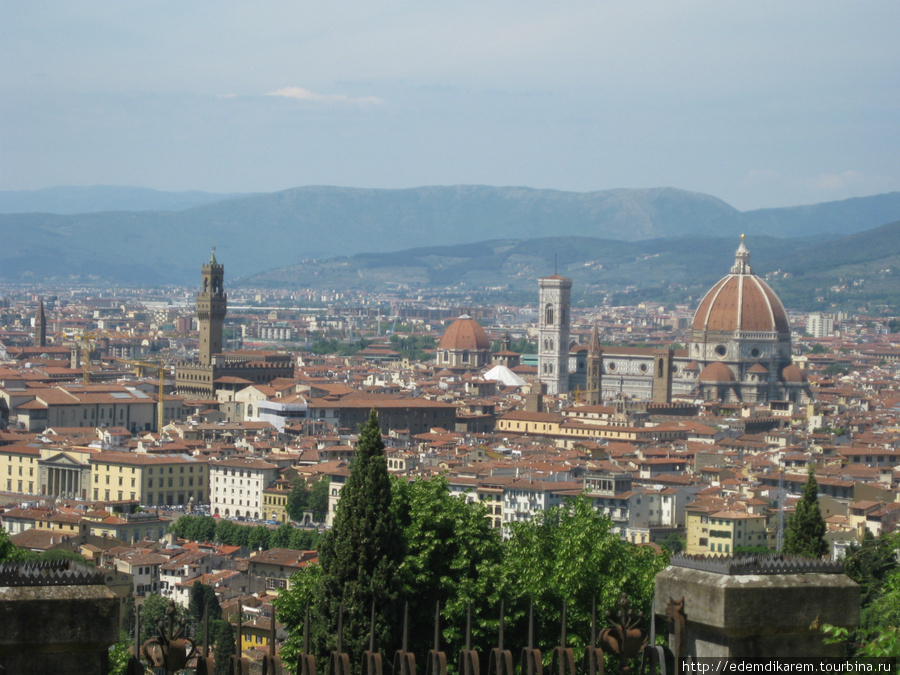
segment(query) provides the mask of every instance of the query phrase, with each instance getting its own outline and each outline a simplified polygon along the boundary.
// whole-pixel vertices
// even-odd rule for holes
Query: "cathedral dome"
[[[698,378],[700,382],[711,382],[715,383],[726,382],[734,382],[735,378],[732,372],[724,363],[718,362],[714,362],[705,367],[701,372]]]
[[[790,328],[786,312],[778,296],[764,281],[752,273],[749,263],[749,253],[742,238],[731,272],[712,287],[702,300],[694,316],[693,332],[757,332],[789,334]]]
[[[782,371],[782,378],[784,382],[791,384],[804,384],[807,382],[807,378],[801,369],[796,364],[792,364],[785,367]]]
[[[490,342],[484,329],[473,319],[464,315],[453,322],[444,333],[439,344],[439,349],[454,350],[490,350]]]

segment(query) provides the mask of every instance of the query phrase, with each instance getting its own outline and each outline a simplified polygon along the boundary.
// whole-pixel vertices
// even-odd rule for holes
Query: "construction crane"
[[[81,343],[81,360],[83,383],[86,385],[90,384],[90,361],[91,347],[96,336],[94,333],[86,332],[79,336],[75,336],[75,340]]]
[[[157,423],[157,433],[161,434],[164,426],[164,386],[165,364],[163,360],[139,360],[116,357],[116,361],[128,364],[135,367],[135,377],[144,377],[147,370],[155,370],[159,379],[158,386]]]
[[[84,384],[90,384],[90,366],[92,345],[97,340],[103,338],[126,338],[130,337],[127,333],[123,333],[118,331],[112,331],[105,329],[101,329],[96,331],[85,332],[74,337],[76,341],[81,343],[81,353],[83,381]]]

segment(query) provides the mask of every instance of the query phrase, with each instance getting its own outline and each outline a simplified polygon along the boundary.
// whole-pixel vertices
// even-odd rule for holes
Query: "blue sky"
[[[163,190],[272,191],[305,185],[397,188],[440,184],[519,185],[575,191],[670,186],[716,195],[740,209],[810,203],[900,190],[900,2],[496,2],[221,2],[27,2],[0,0],[0,189],[32,189],[60,185],[133,185]]]

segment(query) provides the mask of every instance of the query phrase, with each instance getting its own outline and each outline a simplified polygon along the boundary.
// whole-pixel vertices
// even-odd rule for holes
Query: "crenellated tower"
[[[220,354],[223,350],[223,325],[227,310],[227,296],[224,291],[224,266],[216,260],[214,248],[209,262],[202,267],[202,285],[201,292],[197,294],[197,312],[199,327],[199,361],[201,365],[211,365],[213,355]]]

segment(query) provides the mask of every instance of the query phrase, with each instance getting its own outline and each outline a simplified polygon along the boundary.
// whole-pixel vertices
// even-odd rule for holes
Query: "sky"
[[[36,189],[64,185],[127,185],[174,191],[269,192],[307,185],[389,188],[461,184],[524,186],[582,192],[617,188],[674,187],[713,195],[742,210],[822,202],[900,190],[900,2],[891,1],[690,1],[642,2],[414,1],[173,2],[0,0],[0,190]]]

